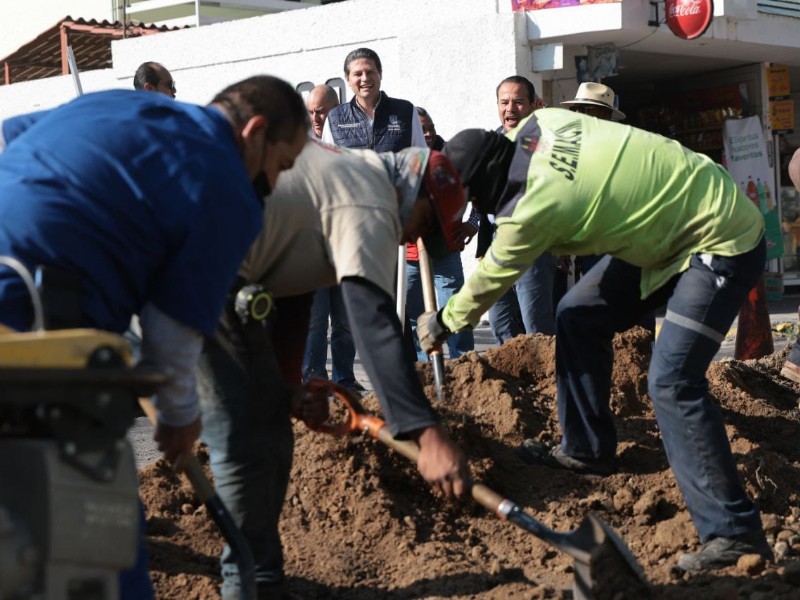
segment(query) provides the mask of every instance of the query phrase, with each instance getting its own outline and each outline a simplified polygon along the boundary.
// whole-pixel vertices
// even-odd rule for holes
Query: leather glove
[[[429,354],[433,351],[440,349],[442,344],[452,333],[442,322],[442,310],[437,312],[433,311],[424,313],[417,318],[417,327],[416,332],[422,349]]]

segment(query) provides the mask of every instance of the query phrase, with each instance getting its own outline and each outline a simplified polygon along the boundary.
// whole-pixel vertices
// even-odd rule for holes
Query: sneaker
[[[759,530],[730,538],[718,537],[706,542],[698,552],[681,554],[677,561],[678,569],[689,572],[695,572],[718,569],[737,564],[740,556],[757,554],[769,561],[774,561],[774,556],[771,548],[766,540],[763,531]]]
[[[579,473],[606,476],[617,472],[613,461],[605,461],[590,459],[579,459],[563,453],[560,446],[550,447],[538,441],[531,439],[526,439],[516,450],[517,456],[529,465],[542,465],[559,469],[564,469]]]
[[[368,390],[361,384],[356,380],[346,382],[336,382],[338,383],[359,398],[360,398],[367,394]]]
[[[352,391],[360,393],[366,393],[369,391],[361,383],[356,380],[350,384],[345,386]]]
[[[796,383],[800,383],[800,340],[796,340],[789,355],[786,359],[783,367],[780,372],[782,376]]]

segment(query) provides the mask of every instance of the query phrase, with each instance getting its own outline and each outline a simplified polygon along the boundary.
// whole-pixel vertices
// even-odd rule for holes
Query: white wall
[[[283,78],[295,85],[307,81],[322,83],[329,79],[343,76],[343,60],[350,50],[364,46],[371,48],[380,55],[383,66],[383,90],[392,96],[405,98],[431,111],[440,133],[446,138],[466,127],[495,127],[498,122],[493,91],[500,79],[517,72],[518,54],[523,55],[525,65],[529,54],[525,46],[515,43],[515,22],[523,16],[510,13],[498,14],[496,0],[471,0],[468,12],[442,0],[352,0],[347,2],[213,25],[195,29],[113,42],[114,74],[123,81],[129,81],[137,66],[145,60],[157,60],[169,68],[177,84],[179,100],[206,102],[225,85],[256,73],[269,73]]]
[[[179,100],[204,103],[224,86],[253,74],[268,73],[281,77],[296,85],[307,80],[318,84],[343,75],[343,60],[350,50],[366,45],[380,54],[384,70],[383,88],[389,95],[407,99],[426,108],[433,116],[440,134],[447,138],[466,127],[495,128],[499,123],[493,91],[499,81],[510,74],[527,75],[541,90],[541,79],[530,70],[530,53],[525,40],[524,14],[507,11],[506,4],[493,0],[471,0],[468,8],[439,0],[351,0],[347,2],[112,42],[113,68],[109,74],[82,73],[81,77],[85,91],[107,87],[130,87],[135,69],[147,59],[164,63],[176,80]],[[0,87],[0,118],[30,110],[52,106],[70,98],[71,83],[65,86],[63,77]]]
[[[511,74],[528,75],[541,90],[541,79],[530,71],[530,59],[523,13],[510,13],[510,3],[503,0],[476,0],[455,4],[438,0],[351,0],[347,2],[113,42],[113,69],[80,74],[84,92],[110,88],[131,88],[134,71],[143,61],[154,60],[167,66],[176,81],[178,100],[205,103],[224,86],[254,74],[267,73],[281,77],[296,85],[308,81],[319,83],[343,75],[343,61],[349,50],[367,46],[379,53],[383,66],[383,90],[392,96],[407,99],[429,110],[445,140],[466,127],[496,128],[499,123],[494,92],[498,82]],[[75,93],[71,77],[58,77],[0,87],[0,119],[27,111],[52,107],[73,98]],[[474,252],[471,248],[463,254],[468,272],[472,268]]]
[[[69,75],[0,86],[0,121],[12,115],[50,108],[66,102],[75,98],[77,94],[73,78]],[[119,81],[114,75],[113,69],[106,69],[87,72],[79,75],[83,93],[130,86],[129,83]]]

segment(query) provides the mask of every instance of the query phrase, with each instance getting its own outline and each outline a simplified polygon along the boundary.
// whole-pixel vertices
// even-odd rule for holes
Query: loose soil
[[[651,342],[645,330],[635,329],[615,338],[612,406],[617,419],[619,473],[608,477],[586,476],[524,464],[513,451],[526,437],[554,443],[560,439],[555,402],[554,339],[546,336],[521,336],[483,354],[470,353],[447,364],[447,402],[437,407],[446,426],[469,457],[474,478],[512,501],[548,527],[565,533],[579,526],[590,511],[611,526],[622,538],[644,571],[653,598],[675,600],[800,599],[800,416],[800,387],[778,375],[787,350],[753,361],[728,360],[712,363],[708,372],[711,394],[725,416],[727,433],[746,489],[762,511],[762,520],[778,561],[772,565],[755,556],[743,557],[736,566],[714,574],[688,575],[674,571],[677,554],[698,549],[697,536],[666,460],[645,382]],[[295,598],[388,599],[422,598],[435,599],[572,598],[576,561],[529,533],[500,519],[469,500],[453,506],[434,496],[410,463],[368,436],[337,437],[316,433],[297,422],[294,469],[281,524],[286,558],[286,580],[277,597]],[[175,477],[161,462],[141,469],[141,491],[148,515],[147,538],[157,598],[188,600],[218,599],[220,536],[187,483]],[[647,596],[614,548],[607,545],[591,557],[594,597],[620,600]],[[418,365],[431,401],[437,402],[429,366]],[[363,400],[367,409],[378,411],[374,397]]]

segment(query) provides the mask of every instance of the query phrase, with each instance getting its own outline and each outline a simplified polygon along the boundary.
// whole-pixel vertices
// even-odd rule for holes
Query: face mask
[[[270,194],[272,190],[272,187],[268,178],[265,172],[261,170],[252,182],[253,188],[258,197],[262,199]]]

